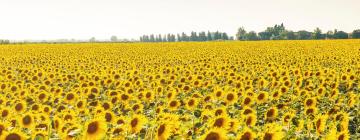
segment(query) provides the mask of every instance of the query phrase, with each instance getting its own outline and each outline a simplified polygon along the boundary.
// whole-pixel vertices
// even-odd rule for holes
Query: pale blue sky
[[[109,39],[111,35],[115,35],[121,38],[133,38],[138,39],[140,35],[154,33],[158,34],[187,32],[194,31],[223,31],[228,33],[234,35],[238,27],[243,26],[248,30],[261,31],[268,26],[283,22],[288,29],[294,30],[305,29],[311,31],[317,26],[326,31],[335,28],[349,32],[360,27],[360,0],[0,0],[0,38],[5,38],[14,40],[33,39],[54,39],[65,38],[88,39],[91,37],[95,37],[99,39]]]

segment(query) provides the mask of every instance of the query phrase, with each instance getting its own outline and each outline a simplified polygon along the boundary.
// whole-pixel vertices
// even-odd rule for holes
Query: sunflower
[[[317,114],[317,108],[315,107],[308,107],[310,108],[306,108],[304,114],[305,112],[305,115],[309,116]]]
[[[40,129],[36,130],[33,134],[32,132],[32,138],[34,138],[36,140],[45,140],[49,139],[48,134],[46,131],[42,130],[38,130]]]
[[[137,114],[133,116],[132,117],[129,122],[130,123],[129,125],[131,132],[137,134],[135,133],[139,133],[142,128],[147,122],[147,121],[146,117],[142,115],[137,115]]]
[[[216,116],[227,116],[227,112],[226,107],[220,107],[218,108],[213,110],[213,115]]]
[[[336,114],[334,119],[335,119],[334,121],[340,122],[340,126],[339,130],[341,131],[345,131],[348,130],[349,120],[349,114],[346,112],[340,111],[342,112],[339,112]]]
[[[125,140],[124,134],[125,132],[125,128],[122,126],[118,126],[111,128],[110,133],[111,139],[114,139]]]
[[[219,99],[218,100],[222,98],[224,94],[224,91],[220,89],[216,89],[218,90],[214,91],[213,95],[215,99]]]
[[[166,123],[163,123],[159,125],[156,130],[156,138],[159,140],[167,140],[171,134],[170,131],[171,133],[171,126]]]
[[[311,107],[316,107],[316,98],[307,98],[306,100],[305,98],[304,105],[304,106],[308,108]]]
[[[154,96],[153,92],[149,91],[145,91],[144,94],[145,97],[145,101],[150,102],[154,100]]]
[[[256,100],[257,98],[257,103],[260,104],[267,102],[268,98],[268,92],[262,91],[257,95]]]
[[[282,127],[276,124],[272,123],[268,124],[265,125],[265,129],[260,135],[260,139],[267,140],[279,140],[283,138],[284,137],[284,133],[282,131]]]
[[[180,103],[176,100],[171,100],[168,104],[168,108],[173,111],[178,109],[178,108],[180,105]]]
[[[83,134],[84,139],[91,140],[96,140],[104,138],[106,136],[107,126],[104,120],[102,119],[98,119],[96,118],[89,121],[87,121],[84,127]]]
[[[30,113],[27,113],[23,115],[19,118],[20,122],[19,120],[21,126],[24,128],[32,128],[35,123],[34,119],[34,115],[33,117]]]
[[[242,114],[245,115],[256,114],[256,110],[252,109],[251,107],[245,106],[244,107],[242,111]]]
[[[240,124],[238,120],[239,119],[230,119],[229,122],[229,127],[228,131],[233,132],[234,132],[234,133],[238,131],[238,128]]]
[[[115,121],[115,116],[113,112],[111,111],[106,111],[102,113],[101,116],[104,117],[104,118],[107,123],[111,123]]]
[[[9,109],[11,108],[6,107],[2,107],[2,109],[0,111],[1,114],[0,115],[2,119],[6,119],[10,117],[11,115],[12,117],[11,113],[12,115],[12,110]]]
[[[60,117],[56,115],[51,123],[52,128],[57,131],[59,131],[64,123],[65,122],[61,119],[63,118],[60,118]]]
[[[273,107],[268,110],[267,111],[265,115],[265,120],[270,121],[270,122],[276,120],[277,114],[278,116],[278,112],[277,108]]]
[[[16,103],[15,103],[13,107],[14,107],[15,112],[19,114],[23,112],[25,110],[26,110],[27,107],[25,102],[24,101],[20,101]]]
[[[316,116],[315,120],[314,124],[315,122],[315,126],[317,134],[319,134],[319,135],[323,133],[325,130],[327,118],[327,116],[323,115],[320,115]]]
[[[84,109],[85,108],[87,103],[86,100],[82,99],[80,100],[79,100],[75,103],[74,103],[77,109],[80,110]]]
[[[304,125],[305,121],[303,120],[297,120],[293,118],[292,123],[293,121],[293,123],[296,127],[296,131],[302,131],[304,129]]]
[[[290,112],[288,112],[284,114],[282,120],[284,125],[287,126],[289,125],[293,117],[295,116],[294,113]]]
[[[126,93],[122,93],[120,96],[121,101],[126,102],[132,97],[130,95]]]
[[[225,116],[220,116],[216,117],[212,120],[210,125],[212,126],[210,127],[219,128],[228,129],[229,125],[229,121],[227,117]]]
[[[204,97],[203,100],[205,102],[211,102],[212,100],[212,96],[208,95]]]
[[[1,135],[0,134],[0,139],[5,140],[26,140],[27,138],[27,137],[24,133],[19,130],[20,129],[14,128],[16,129],[13,129],[9,132],[2,132],[5,134]]]
[[[77,99],[77,94],[70,92],[71,93],[67,93],[64,98],[65,103],[71,104],[75,102]]]
[[[232,104],[237,101],[237,97],[238,97],[235,93],[231,92],[228,92],[225,96],[226,101],[225,99],[225,101],[227,104],[228,105]]]
[[[0,139],[3,134],[4,134],[7,129],[8,127],[9,129],[9,124],[6,122],[0,122]]]
[[[115,121],[117,126],[122,126],[126,124],[127,124],[127,119],[123,116],[119,116],[121,117],[117,117]]]
[[[330,129],[328,133],[326,134],[325,139],[328,140],[337,140],[337,130],[335,125],[335,127],[333,126],[328,129]]]
[[[194,110],[196,107],[198,103],[196,99],[192,98],[191,98],[189,99],[188,99],[185,106],[187,110]]]
[[[253,98],[250,96],[245,96],[245,98],[243,100],[242,105],[245,106],[251,106],[253,103]]]
[[[43,91],[44,92],[40,92],[37,96],[37,100],[40,102],[46,102],[48,99],[48,93]]]
[[[256,137],[256,133],[253,132],[250,128],[246,127],[241,131],[242,132],[238,134],[237,139],[240,140],[254,140]]]
[[[76,124],[72,124],[74,125],[68,126],[70,127],[66,129],[66,133],[64,134],[62,139],[68,140],[72,140],[78,138],[81,133],[80,134],[81,129],[80,131],[81,128],[80,125]]]
[[[257,121],[257,116],[254,114],[252,113],[250,114],[246,116],[245,115],[244,122],[246,126],[255,126],[255,125]]]
[[[203,135],[202,135],[200,139],[205,140],[223,140],[227,139],[226,134],[227,133],[224,129],[214,128],[210,130],[209,130]]]
[[[273,100],[277,100],[280,99],[281,95],[282,97],[282,92],[279,91],[281,90],[275,90],[273,91],[271,96]]]
[[[142,112],[144,107],[143,104],[137,103],[139,104],[134,104],[131,108],[132,111],[136,113],[141,113]]]
[[[350,135],[348,131],[341,131],[343,132],[339,132],[336,136],[337,140],[349,140],[350,139]]]

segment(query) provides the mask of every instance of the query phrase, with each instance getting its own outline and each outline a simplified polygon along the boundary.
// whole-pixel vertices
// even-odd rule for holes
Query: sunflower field
[[[322,139],[335,140],[360,139],[360,40],[324,40],[320,41],[251,41],[156,43],[89,43],[67,44],[20,44],[0,45],[0,140],[58,140],[83,140],[134,139],[161,140],[172,139],[236,140]]]

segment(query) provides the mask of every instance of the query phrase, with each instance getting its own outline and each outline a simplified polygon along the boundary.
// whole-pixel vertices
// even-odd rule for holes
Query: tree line
[[[179,41],[177,42],[188,41],[204,41],[223,40],[232,40],[235,38],[227,36],[227,33],[223,32],[215,31],[217,32],[212,32],[208,31],[208,32],[203,31],[198,33],[193,31],[189,34],[191,35],[188,35],[185,33],[184,32],[180,34],[172,34],[160,35],[162,34],[154,35],[155,34],[148,35],[144,35],[140,37],[140,42],[174,42]]]
[[[10,41],[8,40],[0,39],[0,44],[10,44]]]
[[[328,31],[325,33],[319,28],[315,28],[313,32],[311,32],[304,30],[300,30],[296,32],[295,31],[287,30],[283,24],[278,24],[280,25],[276,25],[272,27],[267,27],[266,30],[261,32],[257,33],[254,31],[247,32],[243,27],[240,27],[237,32],[236,37],[237,40],[307,40],[316,39],[314,40],[323,39],[345,39],[356,38],[360,38],[360,29],[355,30],[351,33],[347,33],[343,31],[338,31],[337,29]]]
[[[194,41],[202,41],[225,40],[304,40],[335,39],[348,39],[352,38],[356,39],[360,38],[360,29],[354,30],[353,32],[349,33],[342,31],[337,30],[337,29],[324,32],[319,28],[315,28],[312,32],[304,30],[294,31],[286,29],[283,23],[277,24],[271,27],[267,27],[264,31],[259,32],[251,31],[246,31],[244,27],[240,27],[237,31],[235,37],[229,36],[224,32],[218,32],[220,31],[212,32],[199,32],[199,33],[192,31],[190,35],[185,34],[184,32],[180,34],[172,34],[160,35],[162,34],[156,35],[153,34],[149,35],[144,35],[140,37],[140,42],[171,42]]]

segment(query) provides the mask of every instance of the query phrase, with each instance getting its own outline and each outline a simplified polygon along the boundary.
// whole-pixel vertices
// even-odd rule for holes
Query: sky
[[[226,32],[231,36],[235,35],[238,28],[242,26],[248,31],[255,31],[257,32],[265,30],[267,26],[283,23],[287,29],[295,31],[304,29],[312,32],[316,27],[320,27],[324,32],[335,29],[351,32],[355,29],[360,29],[360,0],[0,0],[0,38],[14,40],[40,40],[63,39],[89,39],[94,36],[97,39],[109,39],[113,34],[119,38],[137,39],[144,34],[157,34],[176,33],[196,31],[219,31]]]

